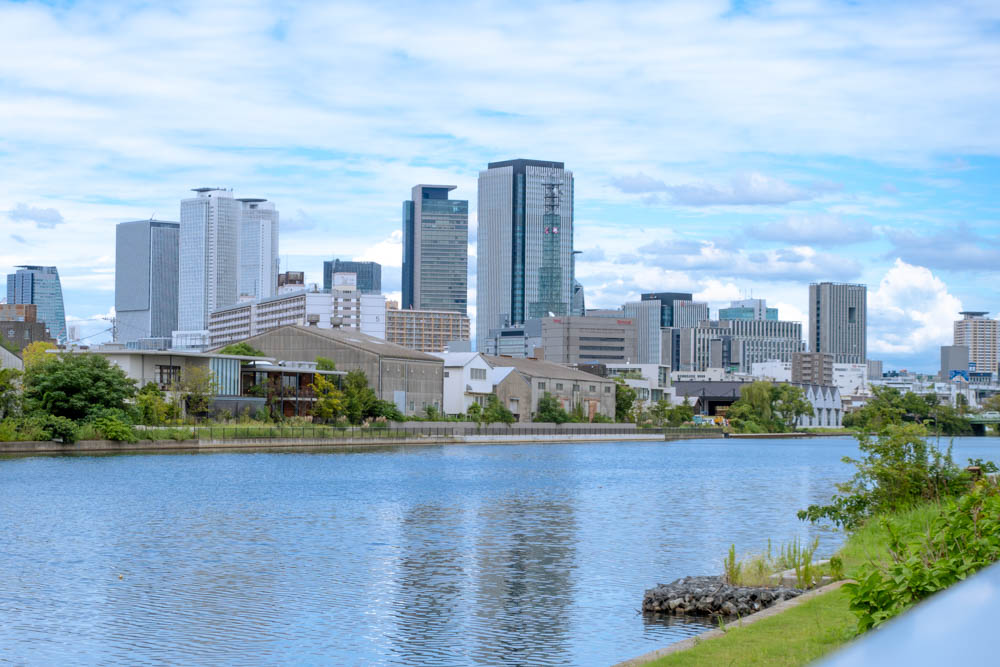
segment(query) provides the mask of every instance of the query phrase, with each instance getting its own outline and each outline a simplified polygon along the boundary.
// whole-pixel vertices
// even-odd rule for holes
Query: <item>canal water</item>
[[[211,665],[251,664],[430,665],[608,665],[703,631],[704,625],[652,621],[637,613],[645,588],[691,574],[716,574],[731,542],[743,553],[766,550],[766,545],[819,536],[821,555],[833,552],[843,537],[796,520],[795,511],[826,498],[850,472],[840,459],[857,451],[852,438],[820,438],[804,440],[700,441],[398,447],[306,453],[255,453],[9,458],[0,460],[0,662],[36,664],[155,663]],[[1000,459],[1000,439],[956,440],[955,456]]]

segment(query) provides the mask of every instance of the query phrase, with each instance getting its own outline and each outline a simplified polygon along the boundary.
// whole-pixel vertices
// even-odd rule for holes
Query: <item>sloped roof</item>
[[[483,355],[487,362],[494,367],[513,367],[523,374],[532,377],[572,380],[582,382],[611,382],[612,380],[574,369],[554,362],[523,358],[501,357]]]
[[[321,328],[316,326],[294,325],[286,325],[275,328],[240,341],[252,344],[252,341],[260,340],[287,330],[292,329],[308,334],[328,339],[347,346],[356,348],[388,358],[427,361],[442,363],[441,359],[430,354],[410,349],[360,332],[354,329],[336,328]]]
[[[476,358],[480,354],[477,352],[441,352],[439,353],[430,353],[431,355],[443,360],[446,367],[464,367]]]

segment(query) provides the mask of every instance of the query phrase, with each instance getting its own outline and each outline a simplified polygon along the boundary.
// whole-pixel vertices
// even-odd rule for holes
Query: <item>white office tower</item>
[[[570,315],[573,296],[573,174],[560,162],[517,159],[489,164],[479,175],[478,190],[477,349],[483,349],[491,331],[522,324],[528,319]]]
[[[238,294],[240,298],[260,299],[272,297],[277,293],[279,246],[279,214],[273,202],[256,198],[242,198],[237,200],[240,204],[240,225]]]
[[[240,206],[230,191],[217,188],[195,188],[196,197],[181,200],[179,248],[178,330],[182,332],[206,331],[210,312],[236,304],[238,295],[238,278]]]

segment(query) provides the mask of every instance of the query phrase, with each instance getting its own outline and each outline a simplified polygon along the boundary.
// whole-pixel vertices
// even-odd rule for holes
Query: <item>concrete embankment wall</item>
[[[185,440],[158,440],[133,443],[99,440],[82,441],[69,445],[48,441],[0,442],[0,454],[83,454],[116,453],[184,452],[254,449],[287,450],[339,447],[361,447],[444,444],[540,443],[632,441],[664,441],[663,433],[575,434],[560,433],[546,434],[520,434],[513,432],[508,435],[462,435],[450,436],[434,435],[407,437],[329,439],[315,438],[245,438]]]

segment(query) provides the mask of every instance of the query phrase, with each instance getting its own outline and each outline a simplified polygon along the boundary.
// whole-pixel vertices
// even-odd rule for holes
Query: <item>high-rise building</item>
[[[963,378],[967,381],[969,380],[969,367],[970,351],[968,346],[962,345],[940,346],[940,369],[938,377],[943,381],[950,381],[956,377]]]
[[[178,327],[181,331],[207,331],[209,315],[214,311],[237,303],[239,276],[239,233],[241,206],[229,190],[204,187],[193,189],[197,196],[180,201]]]
[[[15,273],[7,275],[7,304],[35,304],[37,308],[37,319],[47,327],[50,335],[60,343],[66,343],[67,333],[63,295],[57,267],[51,266],[37,266],[23,265],[18,267]]]
[[[767,308],[765,299],[744,299],[732,301],[729,308],[721,308],[719,311],[719,320],[763,320],[778,321],[778,312],[777,308]]]
[[[967,346],[969,350],[968,365],[968,370],[977,372],[998,373],[998,321],[987,317],[987,311],[962,311],[963,319],[954,322],[954,346]]]
[[[239,298],[263,299],[275,296],[277,289],[277,278],[279,266],[279,214],[273,202],[257,198],[242,198],[237,200],[240,204],[239,245],[239,275],[237,289]]]
[[[696,327],[703,321],[709,320],[709,308],[707,303],[684,300],[678,300],[673,303],[673,326],[681,328]]]
[[[866,298],[867,286],[860,284],[844,284],[824,282],[809,285],[809,351],[833,355],[835,363],[866,363],[866,333],[867,313]]]
[[[663,363],[661,347],[661,328],[662,306],[660,301],[652,299],[645,299],[635,302],[624,303],[623,308],[624,316],[630,319],[635,323],[636,333],[636,356],[629,361],[640,364],[659,364]],[[665,364],[669,366],[669,362]]]
[[[364,294],[381,294],[381,265],[375,262],[367,261],[346,261],[338,259],[323,262],[323,289],[329,291],[333,286],[333,274],[338,273],[354,273],[357,277],[357,288]]]
[[[573,285],[573,176],[561,162],[516,159],[488,164],[488,168],[479,174],[478,196],[477,311],[477,349],[482,349],[491,330],[518,325],[531,318],[568,315],[572,307]]]
[[[180,223],[152,220],[119,223],[116,227],[115,302],[117,332],[116,342],[131,342],[149,338],[170,338],[173,331],[178,329],[179,245]]]
[[[407,309],[467,312],[468,288],[468,200],[448,200],[448,193],[458,187],[451,185],[417,185],[412,188],[411,199],[403,202],[402,309]]]
[[[647,293],[641,294],[640,299],[643,301],[658,301],[660,304],[660,327],[672,327],[677,326],[674,321],[674,313],[673,306],[675,301],[682,301],[689,302],[693,300],[693,293],[684,293],[664,292],[662,293]]]

